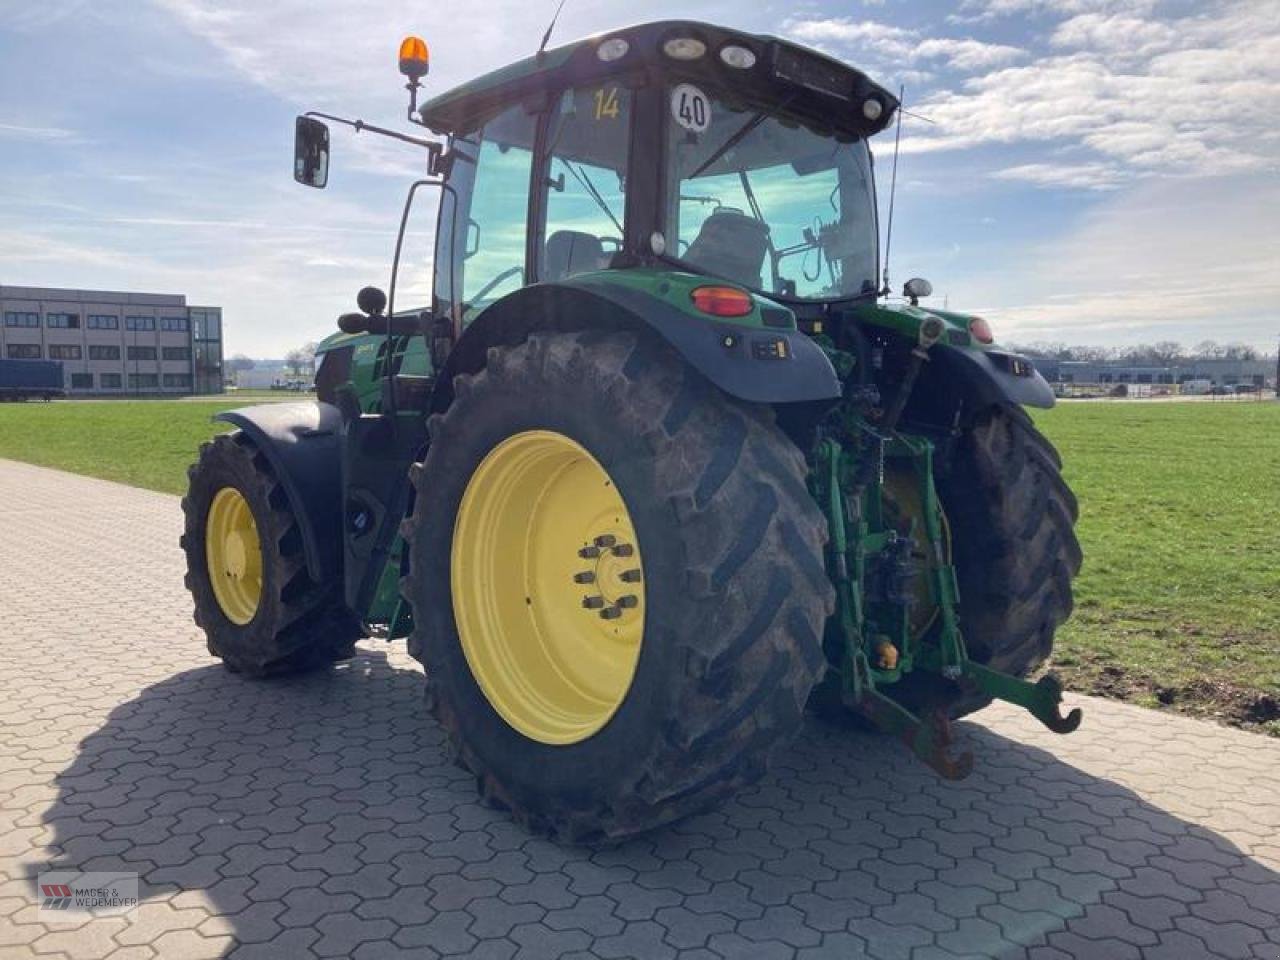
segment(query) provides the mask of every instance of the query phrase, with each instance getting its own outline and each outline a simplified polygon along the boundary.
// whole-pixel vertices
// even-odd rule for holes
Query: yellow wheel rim
[[[557,746],[581,742],[604,727],[623,703],[634,676],[644,634],[644,587],[639,544],[626,505],[608,473],[584,447],[561,433],[538,430],[513,435],[491,450],[468,481],[455,525],[451,557],[452,607],[466,661],[488,701],[510,726],[533,740]]]
[[[262,557],[260,539],[250,506],[238,489],[223,486],[214,496],[207,516],[205,538],[207,568],[215,598],[224,615],[234,624],[245,625],[252,620],[257,610],[262,592]]]
[[[883,492],[888,522],[901,534],[905,535],[913,529],[916,542],[911,555],[917,570],[911,586],[913,602],[910,608],[909,623],[912,636],[918,639],[926,633],[938,616],[937,598],[934,594],[932,575],[936,562],[932,552],[926,548],[925,521],[920,479],[913,465],[908,462],[890,459],[885,464]],[[939,509],[943,539],[943,562],[950,565],[952,557],[951,531],[945,512]]]

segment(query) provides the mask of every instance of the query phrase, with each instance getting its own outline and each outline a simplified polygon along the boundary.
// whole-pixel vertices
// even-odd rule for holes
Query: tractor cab
[[[433,318],[448,318],[455,338],[490,305],[531,284],[557,284],[604,270],[651,268],[719,279],[742,292],[796,308],[873,298],[879,292],[877,220],[871,158],[866,140],[893,120],[898,100],[850,66],[790,43],[700,23],[674,21],[642,25],[572,43],[503,68],[417,106],[416,89],[425,69],[401,50],[412,96],[409,119],[443,137],[444,143],[422,141],[441,191],[434,263]],[[328,173],[328,134],[316,114],[299,120],[298,180],[319,187]],[[356,120],[357,129],[382,131]]]
[[[896,99],[853,68],[780,40],[694,23],[666,22],[617,31],[536,56],[429,101],[419,111],[420,123],[448,138],[442,166],[445,173],[436,256],[436,311],[448,312],[462,327],[494,301],[529,283],[557,283],[605,269],[662,267],[718,279],[767,298],[800,304],[873,297],[878,289],[875,196],[867,138],[892,120]]]

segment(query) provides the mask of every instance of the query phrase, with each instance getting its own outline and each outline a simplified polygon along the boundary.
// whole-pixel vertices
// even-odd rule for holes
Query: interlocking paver
[[[443,736],[421,708],[421,673],[401,646],[365,641],[353,663],[326,673],[257,684],[230,675],[206,656],[183,589],[177,499],[0,460],[0,645],[6,669],[0,676],[0,957],[359,957],[648,957],[693,960],[752,957],[1052,960],[1100,958],[1280,957],[1280,742],[1086,697],[1086,725],[1074,736],[1058,739],[1012,708],[995,705],[957,730],[977,759],[975,775],[960,784],[941,783],[888,741],[811,720],[770,779],[716,810],[616,848],[564,847],[533,837],[476,799],[472,777],[450,764]],[[45,924],[35,910],[33,876],[43,868],[141,871],[144,905],[133,918]]]

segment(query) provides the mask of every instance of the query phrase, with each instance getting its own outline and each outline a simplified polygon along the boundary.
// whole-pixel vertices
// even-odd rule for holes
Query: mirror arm
[[[434,165],[443,148],[441,144],[437,142],[407,135],[399,132],[367,123],[360,119],[353,120],[317,111],[309,111],[303,116],[319,118],[346,125],[355,129],[357,133],[367,131],[404,142],[426,148],[431,155],[430,166]]]

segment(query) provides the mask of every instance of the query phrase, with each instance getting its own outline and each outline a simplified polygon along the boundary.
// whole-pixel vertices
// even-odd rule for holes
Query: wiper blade
[[[704,172],[747,136],[767,118],[768,114],[763,111],[758,111],[701,164],[687,179],[692,180]]]

